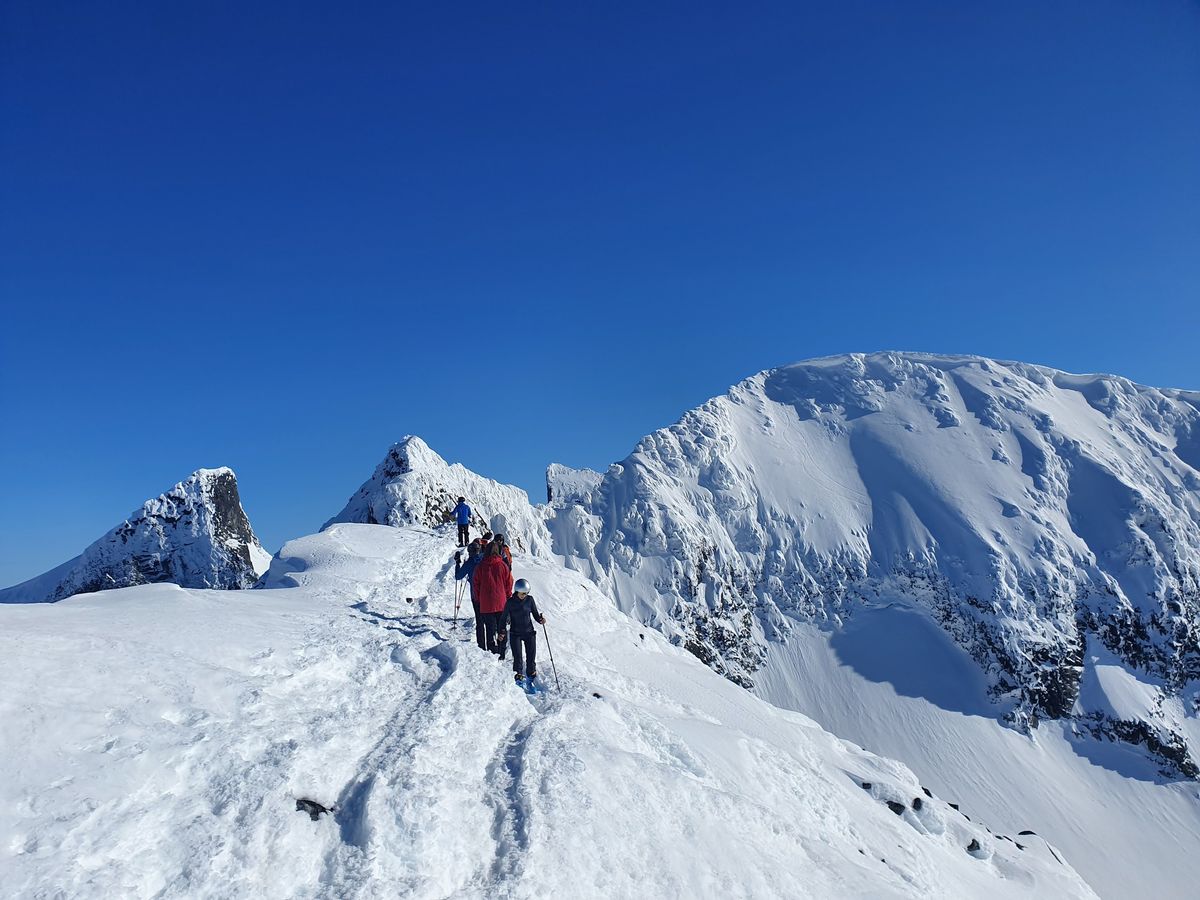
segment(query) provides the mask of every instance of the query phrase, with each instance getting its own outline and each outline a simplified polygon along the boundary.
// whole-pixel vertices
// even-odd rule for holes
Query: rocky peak
[[[252,586],[269,562],[269,556],[259,542],[242,507],[235,474],[230,468],[200,469],[162,495],[146,501],[141,508],[83,551],[80,555],[49,572],[0,593],[0,602],[51,602],[76,594],[147,583],[172,582],[184,587],[234,589]]]

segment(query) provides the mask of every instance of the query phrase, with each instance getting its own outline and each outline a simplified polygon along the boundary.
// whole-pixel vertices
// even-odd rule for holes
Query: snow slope
[[[545,559],[521,558],[517,574],[530,579],[546,615],[563,689],[532,699],[512,684],[510,670],[470,644],[468,629],[447,620],[453,597],[449,531],[340,524],[285,545],[263,581],[267,588],[238,594],[153,585],[76,597],[56,605],[0,606],[0,649],[9,679],[0,700],[0,802],[0,863],[7,897],[677,897],[1078,897],[1094,895],[1038,836],[997,837],[924,791],[908,769],[839,741],[804,716],[775,709],[624,616],[591,583]],[[300,797],[336,808],[316,821],[294,807]]]
[[[519,552],[547,553],[550,549],[550,538],[540,514],[533,508],[525,491],[480,476],[457,463],[449,464],[418,437],[407,436],[391,448],[370,479],[363,483],[341,512],[325,523],[324,528],[336,523],[439,526],[453,521],[452,511],[459,496],[465,497],[472,510],[471,532],[475,536],[487,530],[505,535],[507,542]]]
[[[1102,897],[1110,898],[1150,897],[1177,900],[1193,897],[1200,872],[1200,792],[1195,781],[1164,780],[1151,760],[1130,745],[1096,737],[1068,722],[1046,721],[1028,736],[1004,726],[991,714],[985,679],[972,660],[931,619],[900,604],[863,611],[836,632],[797,622],[784,652],[772,652],[756,677],[755,693],[773,702],[814,715],[830,731],[880,754],[904,761],[938,795],[959,804],[963,812],[1006,834],[1031,829],[1052,841]],[[1189,740],[1199,739],[1194,719],[1190,721]]]
[[[979,665],[996,715],[1024,730],[1046,719],[1070,719],[1099,736],[1141,746],[1168,775],[1200,776],[1187,735],[1200,693],[1200,394],[1147,388],[1115,376],[1076,376],[1041,367],[976,358],[887,353],[820,359],[760,373],[641,441],[633,453],[605,475],[589,508],[550,525],[567,564],[591,576],[626,609],[683,644],[727,677],[749,687],[798,620],[838,624],[862,605],[900,598],[932,617]],[[1140,702],[1119,708],[1084,690],[1085,658],[1101,651],[1120,662],[1144,688]]]
[[[29,581],[0,591],[0,603],[53,602],[75,594],[148,583],[171,582],[187,587],[240,588],[252,586],[271,559],[259,542],[242,508],[235,474],[229,468],[200,469],[167,492],[143,504],[130,517],[85,549],[79,556]]]

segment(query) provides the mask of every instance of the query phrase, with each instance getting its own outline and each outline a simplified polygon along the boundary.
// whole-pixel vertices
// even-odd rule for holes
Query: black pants
[[[482,614],[485,632],[485,649],[498,655],[502,661],[506,654],[506,639],[497,639],[496,635],[499,629],[499,624],[502,613]]]
[[[530,678],[536,675],[536,631],[526,633],[515,633],[511,634],[514,673],[522,674],[522,667]],[[525,657],[523,665],[523,656]]]
[[[465,524],[460,524],[458,527],[458,547],[466,547],[469,543],[469,525]]]
[[[479,602],[472,596],[471,600],[474,612],[476,640],[478,645],[481,649],[487,649],[487,645],[483,618],[480,612]]]

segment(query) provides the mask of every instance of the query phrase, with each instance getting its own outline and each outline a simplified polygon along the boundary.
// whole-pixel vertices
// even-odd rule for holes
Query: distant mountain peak
[[[160,496],[148,500],[128,518],[67,563],[22,584],[0,591],[0,602],[53,602],[75,594],[148,583],[171,582],[185,587],[232,589],[250,587],[266,568],[270,558],[259,542],[242,507],[235,474],[228,468],[200,469]]]
[[[458,463],[449,464],[419,437],[409,434],[391,446],[369,479],[360,486],[341,511],[322,526],[323,530],[336,523],[376,524],[397,527],[413,525],[435,528],[451,524],[458,496],[464,497],[472,510],[472,536],[487,530],[506,535],[507,542],[519,551],[540,553],[550,551],[550,539],[543,517],[531,504],[525,491],[478,475]]]

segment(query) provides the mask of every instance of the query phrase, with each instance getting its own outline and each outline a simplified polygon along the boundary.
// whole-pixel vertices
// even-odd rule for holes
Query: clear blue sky
[[[0,0],[0,379],[0,586],[23,580],[72,556],[139,505],[201,466],[234,466],[249,515],[268,549],[317,527],[340,508],[396,438],[416,432],[447,458],[541,496],[545,463],[601,467],[626,455],[638,438],[755,371],[808,357],[881,348],[974,353],[1128,376],[1155,385],[1200,388],[1200,4],[1187,0],[722,4],[88,3]]]

